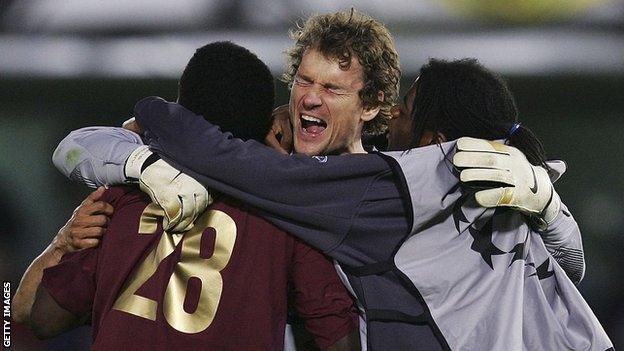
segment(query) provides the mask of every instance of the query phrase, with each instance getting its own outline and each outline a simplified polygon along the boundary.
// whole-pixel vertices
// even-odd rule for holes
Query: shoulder
[[[256,232],[274,233],[284,233],[283,231],[267,220],[259,210],[236,199],[226,196],[221,196],[207,209],[224,212],[226,214],[234,221],[239,229],[244,229]]]

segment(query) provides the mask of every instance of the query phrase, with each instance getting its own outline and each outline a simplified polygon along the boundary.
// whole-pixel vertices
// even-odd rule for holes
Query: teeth
[[[324,122],[320,119],[315,117],[305,115],[301,115],[301,118],[304,120],[311,122],[321,123]]]

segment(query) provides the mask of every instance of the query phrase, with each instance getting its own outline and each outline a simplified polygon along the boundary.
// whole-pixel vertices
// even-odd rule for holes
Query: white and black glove
[[[559,196],[555,191],[546,170],[541,167],[531,165],[522,152],[514,147],[491,141],[467,137],[463,137],[457,140],[457,151],[453,158],[453,164],[460,169],[460,181],[469,186],[480,186],[488,189],[477,191],[475,197],[478,204],[486,208],[497,207],[508,207],[519,211],[536,219],[537,229],[544,230],[557,217],[561,204]]]
[[[206,209],[214,201],[206,188],[193,178],[181,172],[163,160],[156,154],[152,153],[147,146],[141,146],[131,153],[125,165],[125,172],[128,179],[138,180],[141,190],[148,194],[152,200],[162,208],[165,214],[164,223],[164,228],[167,232],[174,233],[184,232],[193,228],[194,222]]]

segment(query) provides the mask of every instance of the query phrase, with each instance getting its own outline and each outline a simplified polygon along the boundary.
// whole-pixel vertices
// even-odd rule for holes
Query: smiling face
[[[310,48],[305,51],[294,79],[290,97],[290,113],[293,130],[294,148],[296,152],[312,156],[321,155],[365,152],[361,140],[361,134],[364,122],[372,119],[379,113],[379,108],[365,108],[359,96],[359,92],[363,87],[363,70],[357,58],[352,58],[350,65],[341,64],[340,60],[327,58],[315,48]]]

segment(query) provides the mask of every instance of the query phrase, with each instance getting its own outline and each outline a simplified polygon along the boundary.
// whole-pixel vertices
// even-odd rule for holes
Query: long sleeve
[[[387,171],[392,166],[377,155],[352,155],[309,158],[305,156],[283,156],[256,142],[243,142],[219,131],[217,127],[180,106],[154,97],[141,100],[135,107],[136,118],[152,140],[150,146],[172,163],[207,186],[242,199],[270,213],[270,219],[292,233],[300,233],[302,227],[307,232],[300,237],[315,246],[327,251],[333,243],[342,238],[362,202],[370,182],[380,178],[381,171]],[[400,168],[407,182],[423,183],[418,188],[428,190],[410,194],[411,200],[418,199],[412,224],[417,228],[440,210],[441,202],[453,202],[451,198],[424,196],[439,186],[442,196],[457,182],[447,170],[449,166],[439,159],[444,152],[430,148],[411,149],[410,155],[421,155],[415,166]],[[549,251],[575,283],[581,280],[584,270],[584,263],[580,232],[576,223],[564,206],[558,218],[542,236]],[[449,177],[447,182],[436,180],[436,187],[428,183],[435,168],[439,174]],[[321,233],[331,236],[331,240],[317,241],[312,239]],[[453,143],[444,143],[448,153]],[[383,223],[378,230],[383,231]]]
[[[158,98],[145,98],[135,106],[136,119],[146,135],[152,149],[160,153],[162,157],[209,188],[233,196],[265,211],[265,216],[284,229],[323,251],[330,250],[340,243],[351,227],[352,223],[369,188],[379,175],[390,171],[389,165],[381,156],[368,154],[321,157],[310,157],[302,155],[282,155],[259,143],[252,141],[243,142],[227,133],[223,133],[215,126],[177,104],[170,103]]]
[[[124,164],[130,153],[143,144],[139,135],[123,128],[105,127],[86,127],[72,132],[60,142],[53,154],[52,160],[57,169],[67,177],[93,188],[103,185],[123,184],[127,180],[124,171]]]
[[[569,211],[562,202],[560,211],[554,222],[550,224],[547,230],[540,233],[546,247],[549,252],[559,264],[574,283],[577,284],[582,280],[585,270],[584,252],[583,250],[581,233],[578,225]]]

